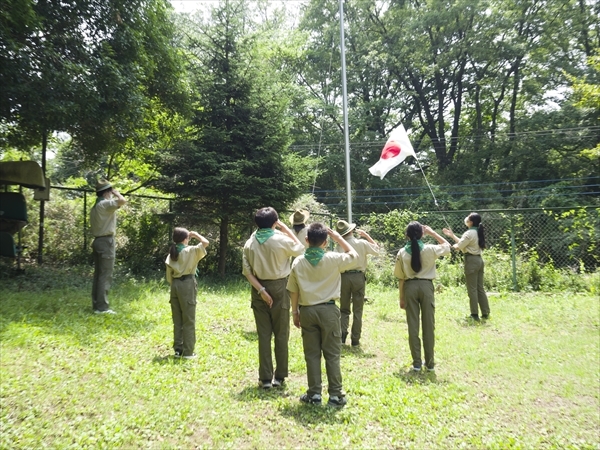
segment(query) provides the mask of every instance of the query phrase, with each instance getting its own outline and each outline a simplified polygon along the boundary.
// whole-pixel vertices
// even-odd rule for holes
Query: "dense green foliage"
[[[263,206],[270,206],[281,209],[306,188],[310,176],[303,166],[302,160],[286,151],[289,141],[289,123],[286,118],[289,101],[288,87],[279,71],[275,70],[271,64],[269,53],[277,50],[265,45],[273,35],[261,31],[248,20],[247,2],[226,2],[212,11],[211,20],[206,22],[199,21],[186,27],[190,62],[188,68],[194,91],[195,109],[187,139],[161,155],[158,164],[162,177],[156,184],[163,191],[176,194],[179,199],[176,210],[180,214],[195,214],[203,216],[220,225],[219,244],[219,273],[225,274],[230,224],[248,223],[253,210]]]
[[[6,159],[30,158],[43,162],[48,147],[57,153],[46,169],[52,183],[80,188],[92,185],[100,174],[109,178],[124,192],[176,196],[171,208],[154,209],[138,201],[123,220],[121,255],[125,264],[137,271],[148,265],[139,255],[146,254],[159,261],[168,228],[181,223],[211,237],[208,268],[221,273],[239,271],[239,247],[252,231],[252,211],[267,204],[283,210],[305,204],[313,211],[346,216],[346,169],[344,160],[338,1],[306,0],[295,16],[258,0],[232,0],[202,4],[197,15],[173,14],[167,1],[78,0],[33,2],[8,0],[0,15],[0,157]],[[353,211],[364,226],[372,213],[385,214],[399,209],[405,215],[438,208],[451,211],[473,209],[546,208],[598,205],[600,146],[598,94],[599,3],[579,0],[521,1],[491,0],[359,1],[345,2],[345,18]],[[563,210],[561,219],[546,217],[537,243],[522,238],[519,253],[553,267],[589,271],[597,267],[596,229],[583,218]],[[46,245],[51,261],[85,260],[83,242],[61,251],[69,229],[81,230],[85,223],[77,208],[64,204],[47,207]],[[411,157],[381,180],[366,170],[377,160],[387,135],[400,122],[408,129],[421,165]],[[431,184],[436,204],[420,170],[421,166]],[[306,203],[299,195],[311,191],[315,197]],[[555,255],[568,254],[569,264],[560,263]],[[28,244],[32,253],[36,245],[33,236]],[[523,221],[521,233],[529,229]]]
[[[346,3],[347,70],[350,119],[352,186],[357,200],[356,212],[387,211],[386,202],[402,193],[383,190],[392,187],[412,188],[425,185],[422,176],[412,173],[417,168],[411,160],[394,170],[382,181],[370,175],[366,169],[377,161],[387,133],[401,121],[409,131],[421,164],[434,184],[463,185],[485,182],[512,183],[527,180],[545,180],[544,186],[552,186],[560,178],[581,178],[579,185],[588,184],[584,177],[598,175],[598,157],[581,152],[600,142],[597,127],[600,109],[580,107],[571,96],[569,76],[589,74],[591,82],[597,82],[597,71],[584,61],[600,47],[599,6],[597,2],[559,1],[544,2],[478,1],[380,2],[366,0]],[[319,200],[341,215],[344,210],[343,192],[345,185],[341,123],[341,82],[337,31],[339,24],[336,2],[312,0],[304,11],[300,28],[308,40],[304,48],[305,58],[297,62],[301,83],[307,90],[307,107],[298,115],[296,151],[324,155],[324,171],[317,180]],[[458,195],[444,195],[444,203],[452,208],[452,202],[473,203],[468,190]],[[511,197],[521,195],[515,192],[498,198],[501,207],[514,206]],[[532,202],[523,206],[541,206]]]
[[[142,134],[146,140],[149,119],[166,111],[180,111],[187,100],[180,85],[180,66],[172,45],[173,26],[168,19],[169,3],[163,0],[141,1],[114,1],[82,0],[33,2],[20,0],[4,5],[0,17],[0,83],[2,87],[0,98],[0,135],[8,142],[23,148],[42,143],[54,132],[67,132],[73,139],[67,159],[83,160],[85,164],[79,164],[80,169],[103,165],[102,170],[109,178],[118,171],[115,156],[129,150],[128,158],[139,158],[131,144]]]

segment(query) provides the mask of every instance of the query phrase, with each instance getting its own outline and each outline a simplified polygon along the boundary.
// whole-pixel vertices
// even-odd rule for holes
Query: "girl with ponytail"
[[[452,238],[456,243],[452,247],[463,252],[465,256],[464,269],[468,294],[470,302],[470,306],[471,318],[476,321],[480,321],[479,314],[479,309],[481,309],[481,316],[484,320],[489,318],[490,310],[488,299],[484,287],[484,262],[481,256],[482,250],[486,248],[484,229],[481,216],[474,212],[464,219],[465,224],[468,229],[460,239],[448,228],[443,229],[444,234]]]
[[[190,359],[195,358],[194,349],[196,340],[195,333],[195,321],[197,286],[195,277],[199,261],[206,256],[205,248],[209,245],[209,241],[198,233],[177,226],[173,233],[173,243],[170,247],[166,262],[166,278],[171,287],[170,300],[174,329],[174,346],[175,356]],[[191,237],[200,242],[194,246],[188,246]]]
[[[423,363],[421,357],[421,341],[419,337],[419,329],[422,315],[422,331],[425,366],[430,371],[434,371],[435,364],[434,355],[435,337],[434,333],[435,321],[435,303],[434,288],[432,280],[436,277],[436,259],[451,252],[450,245],[443,237],[427,226],[415,221],[408,224],[406,231],[407,243],[398,253],[396,260],[394,274],[399,280],[399,293],[400,307],[406,310],[410,350],[413,361],[412,366],[412,371],[421,371]],[[424,244],[421,240],[424,234],[431,236],[437,241],[438,245]]]

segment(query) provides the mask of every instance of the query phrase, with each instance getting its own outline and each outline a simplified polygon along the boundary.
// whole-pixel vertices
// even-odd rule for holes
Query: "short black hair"
[[[97,197],[101,197],[107,192],[111,191],[112,189],[112,187],[109,187],[101,191],[97,191]]]
[[[328,234],[327,228],[322,224],[318,222],[313,223],[308,226],[307,234],[308,242],[310,247],[319,247],[327,240]]]
[[[260,228],[271,228],[279,219],[278,213],[274,208],[270,207],[265,207],[256,211],[255,218],[254,218],[256,225]]]

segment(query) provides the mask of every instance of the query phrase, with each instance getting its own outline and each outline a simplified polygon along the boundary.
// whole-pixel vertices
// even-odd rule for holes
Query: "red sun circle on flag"
[[[401,151],[400,145],[395,141],[390,141],[385,144],[385,145],[382,151],[381,158],[382,159],[384,160],[393,158],[399,155]]]

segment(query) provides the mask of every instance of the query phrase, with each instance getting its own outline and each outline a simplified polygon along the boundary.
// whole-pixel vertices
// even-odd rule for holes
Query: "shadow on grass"
[[[291,397],[292,394],[286,390],[285,385],[282,387],[277,387],[269,389],[263,389],[257,386],[248,386],[238,393],[231,396],[239,401],[249,402],[258,400],[271,401],[280,398],[286,398]]]
[[[380,313],[377,315],[379,321],[391,323],[406,323],[406,320],[405,316],[397,316],[396,314]]]
[[[164,356],[155,356],[152,360],[153,364],[164,365],[179,365],[192,364],[195,360],[189,360],[179,357],[172,355],[166,355]]]
[[[341,424],[346,422],[347,420],[344,415],[339,415],[343,408],[327,406],[325,403],[322,405],[318,405],[304,404],[298,400],[298,403],[284,405],[281,409],[282,416],[293,419],[300,425],[333,424]]]
[[[61,288],[54,285],[45,292],[38,290],[24,290],[20,292],[11,291],[11,296],[7,298],[1,294],[6,290],[4,285],[0,291],[0,335],[4,335],[12,327],[31,327],[39,330],[41,334],[53,335],[57,337],[64,336],[74,340],[76,344],[83,346],[92,346],[99,342],[117,337],[132,337],[157,326],[158,319],[145,317],[137,311],[135,305],[141,295],[146,295],[148,291],[143,291],[138,285],[127,280],[115,284],[108,295],[112,307],[117,311],[117,315],[93,314],[91,302],[91,285],[84,289],[67,284]]]
[[[469,316],[462,318],[456,318],[454,319],[456,323],[460,326],[464,328],[473,327],[486,327],[488,324],[488,320],[484,319],[477,321],[472,318]]]
[[[342,345],[341,353],[341,357],[353,357],[365,359],[375,358],[377,355],[373,353],[365,353],[360,346],[354,347],[346,345]]]
[[[258,340],[258,336],[256,331],[241,331],[240,334],[244,339],[250,342],[257,342]]]
[[[446,382],[438,380],[437,376],[435,372],[428,372],[424,371],[420,372],[414,372],[411,370],[407,371],[401,371],[394,373],[395,377],[400,379],[407,384],[414,385],[437,384],[446,384]]]

